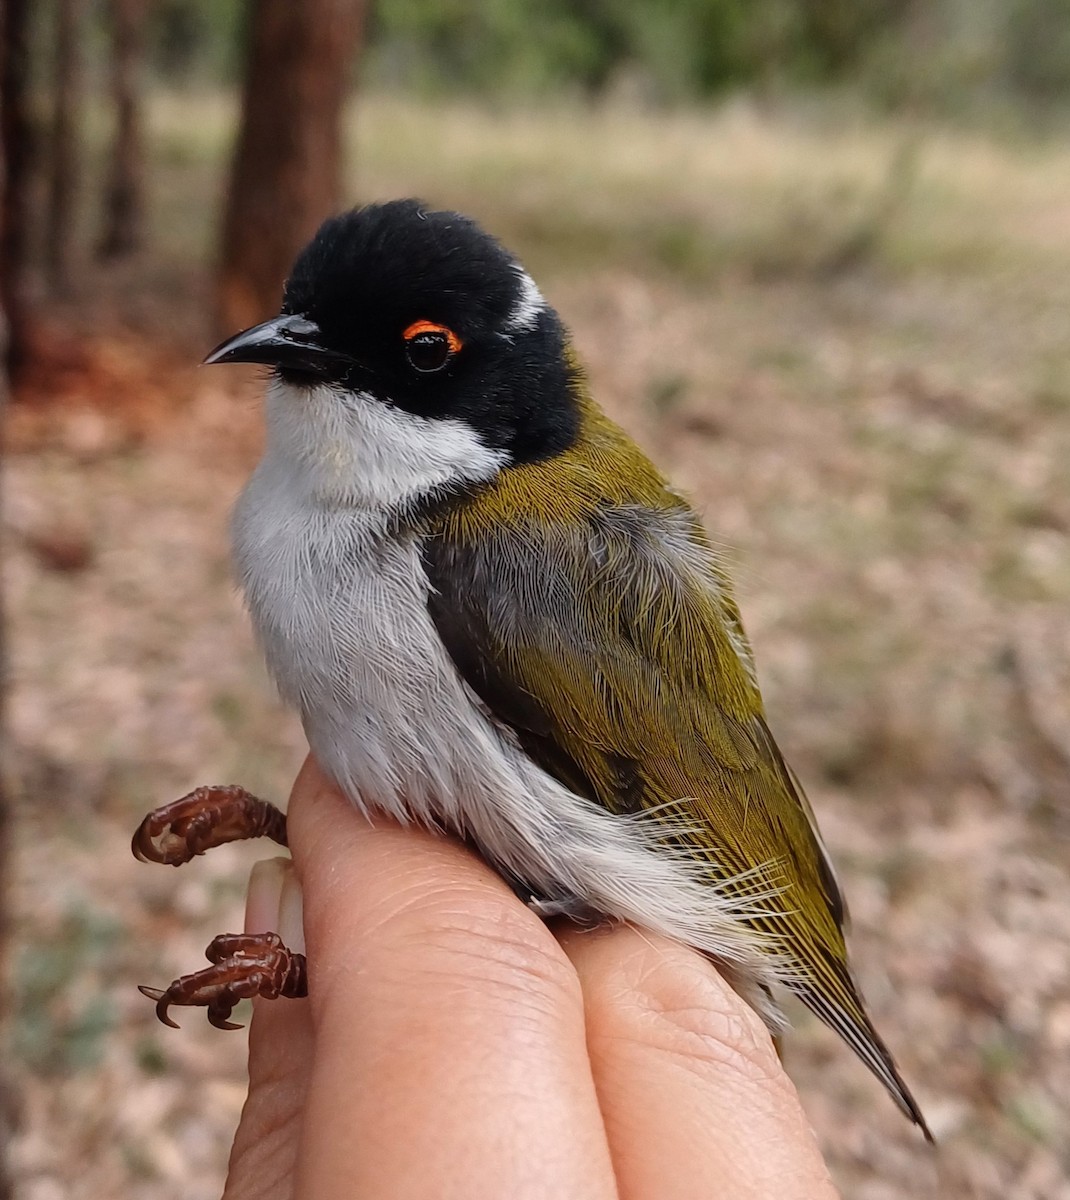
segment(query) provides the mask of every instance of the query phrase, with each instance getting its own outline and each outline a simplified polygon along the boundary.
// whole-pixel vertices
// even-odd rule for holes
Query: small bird
[[[925,1120],[867,1014],[847,961],[844,901],[808,801],[767,727],[753,660],[726,569],[691,506],[594,402],[563,323],[516,258],[469,218],[401,200],[361,208],[327,220],[292,268],[279,316],[224,341],[205,362],[268,364],[265,453],[237,503],[232,524],[234,560],[255,630],[281,694],[299,711],[314,757],[360,810],[454,832],[479,851],[538,912],[620,920],[678,939],[711,957],[776,1032],[784,1023],[773,991],[786,988],[842,1036],[928,1137]],[[165,1007],[190,995],[144,989]]]

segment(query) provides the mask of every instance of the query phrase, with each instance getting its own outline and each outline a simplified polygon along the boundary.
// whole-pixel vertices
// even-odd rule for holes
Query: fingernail
[[[282,857],[257,862],[252,869],[247,890],[244,929],[246,933],[278,932],[280,909],[284,881],[290,868],[290,859]]]
[[[283,880],[278,911],[278,931],[285,945],[293,952],[305,954],[305,943],[303,923],[303,898],[299,882],[290,860],[286,860],[287,868]]]

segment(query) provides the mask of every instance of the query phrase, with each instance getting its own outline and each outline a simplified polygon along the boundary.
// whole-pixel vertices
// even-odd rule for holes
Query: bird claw
[[[219,1029],[239,1029],[243,1026],[228,1020],[239,1000],[260,996],[271,1000],[279,997],[298,998],[307,995],[307,970],[305,956],[288,950],[277,933],[223,934],[214,938],[205,951],[211,966],[194,973],[182,976],[164,990],[139,984],[139,991],[156,1002],[156,1014],[161,1022],[173,1028],[179,1027],[169,1014],[171,1005],[206,1007],[209,1022]]]
[[[153,810],[141,822],[132,839],[131,848],[135,857],[142,861],[178,866],[216,846],[239,840],[267,836],[281,845],[287,845],[285,815],[279,809],[236,785],[217,785],[199,788],[177,800]]]
[[[176,1022],[168,1016],[169,1002],[167,998],[167,992],[161,989],[144,985],[138,985],[138,990],[147,997],[157,1002],[156,1010],[158,1019],[166,1025],[172,1028],[180,1028]]]

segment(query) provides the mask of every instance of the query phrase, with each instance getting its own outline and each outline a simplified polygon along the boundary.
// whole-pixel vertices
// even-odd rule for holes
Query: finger
[[[615,1197],[612,1168],[586,1051],[582,998],[575,974],[551,934],[474,855],[449,839],[387,823],[369,826],[312,766],[305,767],[289,807],[290,842],[304,891],[312,1009],[317,1049],[303,1130],[297,1197],[388,1196],[393,1200],[498,1200],[502,1197]]]
[[[561,940],[580,978],[586,1005],[590,1057],[622,1197],[626,1200],[688,1200],[715,1195],[726,1200],[829,1200],[835,1195],[812,1132],[762,1022],[702,957],[683,946],[624,927],[592,933],[564,932]]]
[[[232,1147],[224,1200],[290,1200],[293,1193],[301,1116],[305,1101],[313,1055],[312,1030],[307,1002],[283,1000],[270,1001],[256,998],[249,1036],[249,1091]],[[300,893],[290,860],[280,857],[256,864],[251,875],[246,910],[245,933],[277,931],[287,946],[298,951],[304,949]]]

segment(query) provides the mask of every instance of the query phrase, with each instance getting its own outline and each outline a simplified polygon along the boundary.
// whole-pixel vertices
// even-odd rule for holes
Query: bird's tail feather
[[[837,981],[836,996],[827,995],[827,989],[801,984],[791,988],[806,1006],[820,1019],[841,1036],[886,1088],[902,1111],[918,1126],[930,1143],[934,1139],[917,1102],[900,1074],[891,1054],[870,1020],[852,983],[841,976]]]

